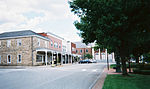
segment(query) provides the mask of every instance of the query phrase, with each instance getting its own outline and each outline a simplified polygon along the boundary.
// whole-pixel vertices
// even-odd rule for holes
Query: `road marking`
[[[92,72],[97,72],[97,69],[93,69]]]
[[[82,69],[82,71],[87,71],[87,69]]]

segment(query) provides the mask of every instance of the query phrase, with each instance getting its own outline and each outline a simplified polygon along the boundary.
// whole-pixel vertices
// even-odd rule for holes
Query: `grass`
[[[131,63],[131,68],[135,68],[136,67],[136,63]],[[116,64],[112,64],[111,63],[110,68],[116,67]],[[129,67],[129,64],[126,64],[126,67]]]
[[[121,75],[107,75],[107,76],[104,83],[103,88],[104,89],[150,89],[150,75],[144,75],[132,74],[128,77],[125,77]]]
[[[110,68],[116,67],[116,64],[112,64],[111,63]]]

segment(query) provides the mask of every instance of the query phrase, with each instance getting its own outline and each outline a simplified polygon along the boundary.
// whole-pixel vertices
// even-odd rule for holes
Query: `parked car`
[[[85,60],[81,60],[77,63],[83,64],[81,63],[91,63],[93,62],[88,59]]]
[[[92,60],[92,63],[97,63],[97,60]]]

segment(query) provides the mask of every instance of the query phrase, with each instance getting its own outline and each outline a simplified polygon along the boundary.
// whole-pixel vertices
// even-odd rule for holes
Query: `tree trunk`
[[[116,72],[120,73],[121,71],[121,70],[120,57],[118,55],[116,58]]]
[[[127,70],[125,57],[121,57],[122,69],[122,75],[127,76],[128,76]]]
[[[139,57],[137,56],[134,58],[136,59],[136,63],[139,63]]]
[[[130,59],[128,63],[129,65],[129,73],[131,73],[131,64]]]

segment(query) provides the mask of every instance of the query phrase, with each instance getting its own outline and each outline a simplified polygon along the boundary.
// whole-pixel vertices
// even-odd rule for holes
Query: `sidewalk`
[[[75,64],[68,63],[70,64],[65,64],[52,67],[52,65],[49,65],[45,66],[47,65],[37,66],[0,66],[0,69],[25,69],[30,68],[28,69],[37,68],[55,68],[68,66],[77,65],[74,63]]]

